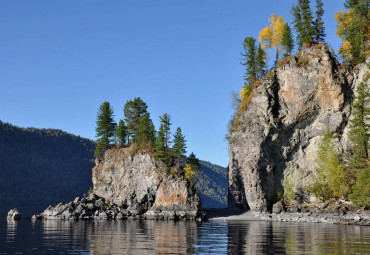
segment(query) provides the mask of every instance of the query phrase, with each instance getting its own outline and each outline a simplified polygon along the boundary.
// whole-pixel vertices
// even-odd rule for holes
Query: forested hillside
[[[209,162],[204,161],[200,160],[201,169],[200,167],[200,173],[196,174],[195,179],[195,184],[196,188],[200,194],[202,200],[202,204],[204,208],[223,208],[227,207],[227,196],[228,188],[227,173],[227,169],[218,165],[213,164]]]
[[[0,121],[0,206],[38,205],[44,206],[61,202],[69,202],[75,197],[85,195],[92,186],[91,175],[91,170],[94,165],[94,157],[95,143],[91,140],[70,134],[60,130],[51,129],[21,128]],[[207,208],[214,207],[227,207],[227,169],[204,161],[200,161],[201,172],[195,176],[195,183],[203,202],[203,206]]]
[[[93,161],[95,145],[93,141],[69,134],[60,130],[52,129],[20,128],[0,121],[0,205],[46,205],[61,202],[67,202],[72,200],[76,196],[80,196],[84,193],[87,193],[92,184],[91,179],[91,169],[94,165]]]

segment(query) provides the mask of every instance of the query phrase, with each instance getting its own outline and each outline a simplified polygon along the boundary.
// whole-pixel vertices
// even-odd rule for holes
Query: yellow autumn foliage
[[[268,48],[268,49],[273,48],[279,49],[281,46],[281,41],[283,32],[283,28],[285,24],[284,18],[281,16],[277,17],[274,13],[272,13],[270,18],[269,19],[270,24],[269,26],[264,28],[260,31],[258,39],[263,49]]]
[[[335,19],[337,22],[338,23],[336,33],[340,38],[342,42],[344,41],[347,34],[348,33],[348,29],[353,21],[352,17],[353,15],[353,10],[351,9],[350,8],[349,12],[341,11],[337,11],[335,15]]]
[[[192,168],[190,164],[186,164],[184,170],[184,174],[186,179],[192,180],[195,174],[195,172]]]

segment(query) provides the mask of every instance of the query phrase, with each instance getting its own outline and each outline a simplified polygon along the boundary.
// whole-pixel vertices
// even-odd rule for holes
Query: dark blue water
[[[33,221],[23,219],[19,222],[7,222],[3,216],[0,220],[0,254],[138,254],[274,254],[370,254],[370,227],[331,225],[333,224],[303,223],[287,223],[255,221],[203,222],[205,223],[187,222],[127,220],[123,221]]]

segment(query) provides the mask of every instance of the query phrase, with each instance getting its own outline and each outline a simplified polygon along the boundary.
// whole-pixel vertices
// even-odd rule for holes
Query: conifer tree
[[[169,148],[170,141],[171,135],[170,128],[171,124],[170,121],[170,117],[171,116],[166,113],[164,113],[160,118],[160,127],[158,132],[157,133],[157,137],[155,146],[156,150],[154,154],[155,158],[163,162],[166,166],[168,168],[172,167],[175,164],[176,158],[173,152]]]
[[[116,128],[116,134],[115,132],[116,139],[116,143],[118,147],[125,146],[126,146],[127,142],[127,128],[123,120],[120,120],[118,126]]]
[[[200,168],[200,162],[198,158],[197,158],[193,152],[189,155],[187,163],[188,164],[190,165],[192,170],[199,170]]]
[[[173,148],[172,148],[177,155],[180,156],[184,155],[186,152],[186,142],[185,137],[182,133],[182,131],[180,127],[178,127],[175,134],[174,135]]]
[[[264,77],[266,73],[267,69],[266,58],[266,54],[261,45],[260,43],[257,50],[256,59],[256,79],[258,80]]]
[[[163,114],[163,115],[159,117],[160,119],[160,127],[158,132],[156,145],[159,150],[168,151],[171,137],[170,127],[172,123],[170,123],[170,115],[169,115],[166,113]]]
[[[294,47],[294,42],[291,29],[288,23],[285,23],[283,28],[281,44],[282,44],[282,48],[284,52],[284,56],[285,58],[291,55],[292,51]]]
[[[316,167],[317,178],[316,182],[313,186],[312,192],[316,195],[324,199],[337,198],[341,198],[345,199],[349,193],[352,180],[349,176],[343,163],[341,162],[339,153],[335,150],[333,141],[334,137],[332,133],[328,129],[324,134],[323,138],[319,147],[318,153],[317,168]]]
[[[323,20],[323,16],[324,12],[325,12],[323,8],[323,4],[322,0],[316,0],[316,4],[315,6],[316,8],[314,25],[315,31],[315,38],[316,42],[324,42],[326,37],[324,24]]]
[[[101,104],[98,110],[96,124],[96,128],[97,146],[94,154],[98,158],[100,158],[104,156],[105,151],[111,147],[111,143],[114,142],[115,128],[116,124],[114,121],[113,108],[111,107],[109,102],[103,102],[105,103]]]
[[[252,86],[257,77],[256,62],[256,44],[255,46],[256,41],[254,38],[250,37],[245,37],[243,44],[242,42],[244,52],[240,54],[245,58],[241,59],[245,61],[240,63],[245,66],[245,72],[244,77],[245,83],[244,81],[245,86]]]
[[[314,32],[315,32],[313,24],[313,17],[312,12],[310,6],[310,0],[298,0],[297,5],[293,5],[291,12],[293,15],[294,22],[293,20],[294,28],[296,29],[297,37],[297,43],[300,50],[302,46],[305,43],[310,43],[313,41],[314,37]]]
[[[368,157],[370,130],[370,95],[369,86],[365,83],[361,82],[358,86],[357,91],[357,95],[354,95],[353,101],[351,105],[351,113],[352,117],[350,120],[350,129],[349,136],[352,143],[352,156],[350,160],[350,169],[356,171],[363,169],[368,167],[367,161]]]
[[[138,98],[134,98],[134,100],[127,101],[124,107],[124,113],[125,117],[124,119],[126,123],[127,127],[127,133],[128,139],[130,142],[130,138],[133,139],[139,126],[139,122],[141,117],[144,116],[147,112],[147,104],[143,101],[142,101],[140,97],[136,97]]]
[[[140,145],[153,145],[155,141],[155,130],[154,125],[151,119],[150,120],[150,115],[151,114],[147,113],[140,117],[138,127],[136,131],[135,137],[133,138],[133,142]]]

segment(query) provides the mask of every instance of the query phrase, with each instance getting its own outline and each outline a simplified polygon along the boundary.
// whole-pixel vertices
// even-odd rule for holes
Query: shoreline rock
[[[19,209],[15,208],[10,210],[9,211],[7,215],[7,220],[14,220],[16,221],[21,220],[21,213],[17,210]]]
[[[39,219],[73,220],[82,220],[97,219],[101,220],[130,219],[180,220],[201,220],[205,218],[205,214],[202,209],[201,204],[201,200],[194,186],[181,175],[181,161],[170,169],[168,169],[160,162],[156,160],[148,153],[138,153],[131,155],[130,147],[120,149],[111,149],[106,151],[104,159],[96,160],[96,165],[92,170],[92,179],[94,187],[91,194],[87,197],[76,197],[73,201],[66,204],[60,204],[46,208],[42,214],[32,216],[33,221]]]
[[[258,213],[252,211],[248,211],[236,209],[217,209],[213,210],[207,210],[207,214],[210,217],[206,220],[213,221],[231,221],[235,220],[240,221],[266,221],[289,222],[297,222],[320,223],[336,224],[347,225],[370,226],[370,211],[365,211],[361,213],[353,213],[353,212],[342,215],[332,213],[324,212],[314,212],[316,213],[308,212],[303,213],[299,212],[294,213],[286,212],[278,213],[278,214],[262,212]]]

